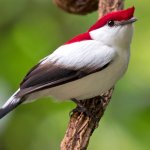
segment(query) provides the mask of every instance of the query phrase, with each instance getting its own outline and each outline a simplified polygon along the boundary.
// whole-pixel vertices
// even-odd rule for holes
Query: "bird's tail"
[[[0,109],[0,120],[2,118],[15,108],[22,103],[23,103],[24,99],[23,101],[24,98],[19,98],[17,95],[17,94],[19,90],[13,94],[7,101]]]

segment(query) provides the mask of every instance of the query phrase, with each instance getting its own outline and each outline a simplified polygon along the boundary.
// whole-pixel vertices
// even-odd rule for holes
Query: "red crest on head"
[[[134,9],[136,8],[132,7],[125,10],[122,10],[114,12],[112,12],[108,14],[107,14],[97,21],[89,30],[90,31],[97,29],[104,26],[108,21],[112,20],[117,21],[128,20],[132,18],[134,13]]]
[[[86,40],[91,40],[91,38],[89,34],[89,30],[90,31],[97,29],[105,25],[108,21],[113,20],[117,21],[128,20],[132,18],[134,13],[134,9],[136,8],[133,7],[131,8],[129,8],[125,10],[115,11],[117,12],[112,12],[108,14],[107,14],[97,21],[88,31],[88,32],[86,32],[82,34],[78,35],[67,42],[64,44],[70,44],[76,42],[78,42]]]

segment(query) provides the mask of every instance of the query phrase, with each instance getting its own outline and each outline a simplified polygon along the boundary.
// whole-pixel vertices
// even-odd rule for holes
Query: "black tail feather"
[[[9,104],[5,104],[1,109],[0,107],[0,120],[2,118],[14,109],[19,105],[22,103],[23,103],[23,98],[18,98],[14,96],[10,98],[12,100],[7,100],[10,102],[6,102]]]

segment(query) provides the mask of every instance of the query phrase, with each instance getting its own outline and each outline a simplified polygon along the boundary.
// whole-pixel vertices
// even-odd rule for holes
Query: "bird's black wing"
[[[40,64],[40,63],[32,68],[21,83],[20,86],[19,96],[21,96],[21,97],[27,94],[40,90],[48,88],[50,88],[67,83],[72,81],[77,80],[95,72],[105,69],[110,63],[110,62],[99,68],[86,68],[86,67],[78,69],[72,68],[68,68],[64,66],[58,65],[52,63],[44,64]]]

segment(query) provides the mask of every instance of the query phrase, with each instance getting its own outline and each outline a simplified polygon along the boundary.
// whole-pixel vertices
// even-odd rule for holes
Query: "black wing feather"
[[[20,91],[18,94],[19,96],[23,96],[30,93],[47,88],[55,87],[56,86],[82,78],[92,73],[105,69],[110,63],[110,62],[106,64],[103,67],[94,69],[95,68],[85,68],[85,67],[78,70],[74,68],[67,68],[63,66],[59,66],[55,64],[51,63],[47,64],[43,64],[41,65],[39,64],[32,68],[21,83],[20,86]]]

